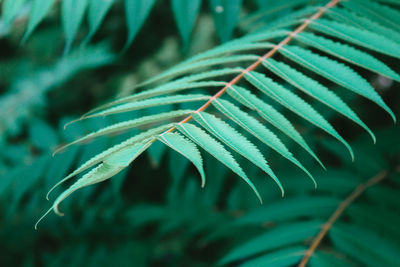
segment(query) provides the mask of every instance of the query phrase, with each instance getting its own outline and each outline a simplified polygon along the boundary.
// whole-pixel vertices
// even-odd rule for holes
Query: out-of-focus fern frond
[[[106,45],[102,44],[97,46],[89,47],[78,49],[72,52],[67,56],[60,59],[52,66],[46,68],[36,72],[27,77],[23,74],[15,78],[6,94],[0,98],[0,106],[2,107],[0,111],[0,143],[4,136],[6,130],[10,133],[15,133],[19,131],[19,127],[26,119],[34,109],[44,105],[46,93],[55,88],[69,79],[75,74],[80,71],[87,69],[99,67],[112,63],[115,58]]]
[[[326,179],[320,188],[322,192],[329,191],[330,196],[325,196],[320,191],[317,195],[305,197],[291,197],[283,201],[272,203],[268,206],[254,210],[233,222],[228,228],[239,230],[239,229],[262,224],[268,222],[270,226],[265,229],[265,233],[255,236],[240,244],[227,253],[220,261],[220,265],[239,266],[253,266],[257,264],[261,266],[291,266],[299,263],[308,251],[305,244],[310,244],[321,230],[325,228],[329,217],[339,207],[344,205],[340,196],[351,192],[351,187],[356,190],[354,176],[341,180],[342,187],[327,188],[328,184],[338,184],[339,176],[334,176],[334,179]],[[376,266],[383,263],[387,266],[397,266],[400,260],[399,255],[400,247],[398,241],[399,231],[391,227],[399,220],[398,209],[394,210],[383,200],[384,194],[393,195],[389,186],[377,185],[364,192],[367,196],[348,206],[341,218],[327,228],[330,242],[326,242],[311,255],[309,266],[316,266],[337,265],[344,266]],[[383,216],[378,218],[377,214]],[[382,173],[378,175],[388,175]],[[293,253],[292,249],[297,252]]]

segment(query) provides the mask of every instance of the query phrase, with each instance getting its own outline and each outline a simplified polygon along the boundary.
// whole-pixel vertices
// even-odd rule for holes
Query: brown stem
[[[321,17],[325,12],[328,8],[332,8],[340,2],[340,0],[332,0],[323,7],[319,9],[319,11],[312,16],[292,32],[290,32],[288,36],[264,55],[258,58],[258,60],[243,70],[214,95],[203,105],[198,109],[193,112],[197,113],[204,110],[211,105],[212,101],[218,98],[225,93],[228,88],[237,83],[242,79],[245,74],[253,70],[257,67],[266,59],[271,57],[282,47],[287,44],[292,40],[295,35],[303,31],[312,21],[317,19]],[[180,124],[185,123],[192,119],[192,114],[187,117],[178,123]],[[173,131],[176,127],[175,126],[164,132],[165,133]]]
[[[358,186],[345,200],[340,203],[338,207],[328,220],[323,226],[321,230],[315,238],[312,243],[308,250],[307,250],[298,267],[305,267],[309,260],[311,256],[321,242],[324,237],[332,226],[351,203],[367,189],[372,186],[378,183],[382,180],[387,176],[387,171],[381,171],[375,176],[371,178],[366,182]]]

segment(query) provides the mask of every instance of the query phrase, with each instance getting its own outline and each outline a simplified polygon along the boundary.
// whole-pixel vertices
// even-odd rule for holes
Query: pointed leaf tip
[[[165,133],[158,135],[157,139],[183,156],[193,163],[197,169],[201,177],[201,187],[204,188],[206,180],[205,177],[205,173],[203,167],[203,161],[200,153],[195,144],[178,133],[174,132],[168,132],[170,133]]]
[[[210,154],[215,158],[226,166],[239,176],[249,185],[262,204],[262,199],[257,189],[231,154],[222,144],[213,138],[207,133],[205,131],[194,125],[189,123],[182,124],[175,124],[175,127],[183,134]]]

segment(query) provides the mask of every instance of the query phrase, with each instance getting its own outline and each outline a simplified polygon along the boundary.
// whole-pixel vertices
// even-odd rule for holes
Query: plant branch
[[[321,17],[326,11],[326,10],[335,6],[341,1],[339,0],[332,0],[324,6],[319,9],[314,15],[307,19],[298,27],[293,31],[289,33],[289,35],[265,54],[261,57],[258,58],[258,60],[243,70],[214,95],[203,105],[198,109],[193,112],[197,113],[204,110],[211,105],[212,101],[218,98],[225,93],[226,90],[235,84],[237,84],[244,76],[247,73],[254,70],[256,68],[266,59],[271,57],[282,47],[287,44],[292,40],[294,36],[303,31],[304,31],[311,22]],[[178,123],[180,124],[185,123],[192,119],[192,114],[187,117]],[[176,127],[173,127],[163,133],[172,132]]]
[[[371,178],[366,182],[358,186],[345,200],[340,203],[338,207],[328,220],[323,226],[321,230],[315,238],[309,248],[306,252],[298,267],[305,267],[309,260],[311,256],[315,251],[329,230],[332,226],[353,201],[363,193],[370,187],[378,183],[387,177],[387,171],[381,171],[375,176]]]

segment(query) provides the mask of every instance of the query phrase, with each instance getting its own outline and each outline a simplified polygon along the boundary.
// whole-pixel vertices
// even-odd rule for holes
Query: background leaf
[[[242,5],[242,0],[209,0],[210,7],[212,12],[216,29],[217,34],[221,42],[225,42],[231,39],[238,20]]]
[[[44,18],[45,17],[52,6],[54,2],[54,0],[33,0],[32,5],[32,9],[30,14],[27,28],[25,33],[22,39],[22,43],[24,43],[29,37]]]
[[[89,0],[62,0],[62,23],[66,39],[66,46],[64,52],[65,54],[69,51],[78,30],[84,17],[87,6]]]
[[[152,8],[156,1],[157,0],[125,0],[125,11],[128,30],[128,35],[127,40],[125,46],[125,50],[132,43],[135,37],[145,21],[149,14]]]
[[[192,30],[195,24],[196,20],[201,8],[202,0],[171,0],[172,9],[177,26],[182,39],[184,48],[188,47]]]

